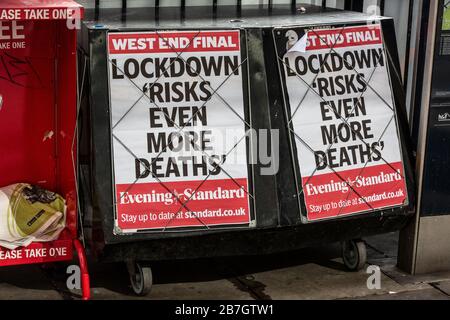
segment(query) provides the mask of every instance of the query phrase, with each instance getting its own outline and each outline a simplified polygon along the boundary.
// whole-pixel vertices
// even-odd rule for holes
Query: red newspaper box
[[[74,134],[76,129],[77,109],[76,45],[77,27],[83,13],[83,8],[74,1],[24,0],[2,0],[0,4],[0,148],[2,152],[0,159],[0,187],[20,182],[29,183],[58,193],[66,199],[66,227],[57,240],[49,242],[35,242],[26,247],[10,250],[0,247],[0,266],[51,262],[69,260],[73,259],[73,247],[77,251],[81,268],[84,300],[89,298],[89,281],[84,250],[78,239],[77,221],[76,163]]]

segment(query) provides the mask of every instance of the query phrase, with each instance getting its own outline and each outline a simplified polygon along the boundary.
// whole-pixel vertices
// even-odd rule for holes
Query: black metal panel
[[[131,235],[114,235],[114,188],[112,160],[109,94],[106,49],[106,38],[109,30],[101,27],[96,27],[88,30],[88,48],[84,48],[84,52],[90,52],[90,67],[88,71],[90,83],[90,103],[82,105],[83,112],[89,112],[90,118],[84,120],[90,122],[90,134],[81,136],[82,144],[91,144],[92,148],[89,166],[91,179],[91,186],[82,186],[86,195],[88,189],[92,191],[92,205],[93,216],[86,223],[92,226],[93,241],[97,243],[95,247],[101,247],[102,243],[116,243],[165,237],[180,237],[191,236],[197,233],[216,232],[215,230],[192,231],[178,232],[138,233]],[[241,32],[241,43],[243,59],[248,56],[248,63],[243,64],[243,79],[246,120],[251,122],[253,128],[270,129],[269,109],[263,53],[261,49],[262,45],[261,30],[248,30],[248,40],[245,32]],[[253,196],[256,200],[256,205],[259,209],[256,218],[258,228],[279,226],[278,217],[279,217],[275,176],[259,176],[261,166],[257,164],[253,166],[249,164],[249,190],[254,190]],[[254,203],[250,198],[251,215],[253,220],[255,213]],[[250,67],[250,73],[246,69]]]
[[[430,110],[429,119],[429,129],[424,174],[421,215],[425,216],[446,215],[450,214],[450,202],[449,198],[450,192],[450,185],[449,181],[450,173],[450,120],[440,120],[440,116],[450,113],[450,106],[432,105]]]
[[[409,134],[409,130],[405,100],[402,81],[401,72],[394,26],[394,21],[391,19],[382,19],[381,23],[387,56],[387,66],[391,81],[399,134],[399,141],[401,145],[402,159],[404,167],[404,174],[408,196],[408,203],[403,206],[399,206],[383,210],[375,210],[372,214],[380,215],[389,214],[413,214],[415,207],[415,187],[413,163],[412,144]],[[278,176],[278,184],[282,218],[287,218],[290,223],[296,219],[300,222],[300,216],[297,214],[306,214],[305,199],[301,197],[299,203],[297,197],[295,170],[298,174],[297,179],[301,182],[299,163],[294,135],[288,129],[288,116],[291,112],[289,102],[285,100],[286,106],[282,105],[283,97],[283,89],[286,98],[288,94],[285,87],[272,83],[269,92],[272,105],[272,119],[274,128],[278,128],[284,133],[281,137],[281,145],[286,145],[279,149],[287,151],[281,155],[281,162],[287,164],[281,167]],[[272,61],[277,60],[273,45],[266,44],[266,58]],[[358,25],[362,25],[363,21],[358,23],[338,24],[333,24],[333,27],[340,28]],[[278,75],[281,81],[285,81],[284,73],[280,76],[273,68],[268,73]],[[267,39],[268,43],[275,43],[276,39]],[[295,212],[296,216],[288,214]],[[289,127],[293,130],[292,122]]]
[[[297,194],[293,168],[294,168],[290,151],[290,147],[288,133],[285,129],[287,126],[284,114],[283,91],[282,85],[280,81],[281,77],[277,63],[277,59],[275,45],[272,34],[272,29],[264,29],[264,52],[266,63],[266,73],[272,75],[268,82],[268,87],[270,103],[270,111],[272,128],[279,130],[279,147],[280,153],[279,155],[280,169],[277,174],[278,194],[281,215],[280,220],[280,225],[285,226],[299,224],[301,220],[300,211],[298,205]]]
[[[440,2],[438,14],[436,35],[434,60],[432,84],[431,89],[431,101],[432,107],[437,107],[435,106],[450,104],[450,80],[449,76],[450,64],[450,30],[442,30],[444,2],[445,3],[449,1],[441,0]]]
[[[345,10],[357,11],[358,12],[363,12],[364,2],[364,0],[345,0],[344,6]]]
[[[249,74],[250,84],[249,89],[251,104],[251,123],[254,128],[260,128],[266,130],[272,128],[270,121],[266,67],[264,59],[262,29],[247,29],[247,42],[249,62]],[[259,161],[254,166],[253,183],[256,197],[255,210],[257,213],[257,227],[267,227],[279,225],[279,214],[280,216],[277,194],[277,182],[274,175],[263,175],[259,174],[264,167]]]
[[[100,260],[104,262],[114,262],[132,260],[152,261],[161,260],[191,259],[218,256],[231,256],[269,254],[277,252],[294,250],[310,246],[322,245],[328,243],[356,239],[367,236],[395,231],[401,229],[409,219],[403,215],[391,217],[375,217],[360,219],[343,220],[338,224],[333,222],[305,225],[297,227],[286,227],[275,229],[257,229],[244,232],[235,231],[231,232],[206,234],[199,236],[158,239],[144,242],[140,241],[106,246],[99,256]]]
[[[339,220],[306,225],[301,225],[299,208],[297,204],[295,183],[284,114],[282,91],[272,33],[272,26],[290,23],[314,25],[320,20],[332,23],[334,18],[343,21],[360,21],[365,19],[354,13],[346,13],[323,15],[299,16],[291,14],[293,8],[289,5],[285,8],[274,7],[271,14],[244,7],[237,12],[235,7],[215,11],[210,8],[185,9],[186,20],[180,20],[180,11],[150,8],[143,10],[127,10],[127,19],[123,18],[122,10],[108,10],[106,15],[99,10],[87,11],[87,16],[95,19],[85,23],[81,32],[84,36],[80,41],[81,50],[89,55],[89,100],[82,105],[84,128],[89,128],[88,133],[84,132],[80,137],[86,145],[91,146],[90,155],[86,155],[82,165],[87,166],[88,185],[81,183],[84,194],[92,193],[92,202],[84,205],[92,208],[93,213],[86,223],[92,226],[91,249],[106,261],[121,261],[125,259],[151,260],[162,259],[176,259],[222,255],[269,253],[282,250],[290,250],[310,245],[360,237],[399,229],[405,224],[409,212],[394,210],[376,213],[369,217],[346,217]],[[114,219],[112,162],[111,155],[111,138],[106,49],[107,30],[121,31],[154,30],[161,27],[165,30],[194,29],[200,26],[204,29],[240,28],[247,37],[242,47],[248,47],[248,81],[245,85],[249,90],[250,108],[245,108],[255,128],[283,128],[280,132],[280,172],[275,176],[259,176],[259,165],[254,166],[252,179],[256,198],[255,213],[257,217],[257,229],[217,230],[171,233],[145,233],[115,236],[113,232]],[[308,12],[321,12],[321,7],[308,7]],[[243,17],[240,21],[230,22],[230,17],[237,18],[241,13]],[[395,52],[394,44],[388,44],[388,50]],[[402,96],[396,94],[396,98],[401,104]],[[399,62],[394,54],[393,65]],[[409,176],[411,167],[405,163]],[[170,20],[157,20],[163,16]],[[95,21],[99,17],[104,16],[103,20]]]
[[[414,214],[415,210],[416,196],[414,164],[413,143],[410,134],[409,135],[410,130],[407,113],[405,93],[402,80],[400,62],[398,52],[397,43],[395,35],[394,19],[381,20],[383,31],[383,35],[385,42],[385,46],[388,57],[388,67],[390,74],[392,89],[394,93],[394,100],[398,121],[402,155],[404,164],[406,184],[408,193],[409,204],[407,210]]]
[[[113,213],[114,209],[113,204],[113,195],[112,164],[111,157],[112,147],[110,139],[111,135],[108,86],[106,50],[107,45],[105,29],[93,29],[88,32],[89,48],[85,51],[90,53],[89,75],[88,75],[91,86],[89,91],[90,103],[89,107],[90,121],[91,156],[90,163],[91,173],[92,207],[93,213]],[[113,219],[104,219],[102,215],[98,214],[94,214],[91,222],[94,241],[98,244],[102,245],[113,231]]]

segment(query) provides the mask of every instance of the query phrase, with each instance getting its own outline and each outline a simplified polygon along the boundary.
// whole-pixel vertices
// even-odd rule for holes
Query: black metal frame
[[[92,195],[83,199],[82,212],[92,211],[92,217],[85,216],[85,225],[90,226],[91,232],[86,232],[93,253],[105,261],[179,259],[220,255],[258,254],[295,249],[312,245],[357,238],[397,230],[404,226],[412,212],[411,208],[403,208],[364,215],[345,217],[335,220],[309,224],[301,224],[301,217],[297,201],[293,196],[296,191],[284,112],[283,96],[272,35],[272,27],[247,27],[243,46],[248,48],[248,88],[250,96],[250,116],[255,128],[280,128],[281,171],[275,176],[261,176],[256,173],[253,177],[256,202],[255,209],[257,228],[216,231],[212,230],[189,232],[140,233],[129,235],[114,235],[113,179],[112,174],[110,115],[109,105],[106,37],[109,29],[92,23],[83,25],[80,38],[80,49],[89,61],[88,66],[87,97],[82,100],[82,127],[89,132],[80,132],[80,165],[87,174],[79,179],[82,193]],[[393,73],[392,78],[398,111],[405,166],[410,201],[414,204],[412,172],[408,155],[410,155],[404,98],[401,94],[401,80]],[[392,20],[383,20],[383,28],[387,28],[387,48],[393,58],[390,67],[399,70],[399,65]],[[144,21],[141,28],[114,28],[110,31],[153,31],[154,27],[146,28]],[[212,29],[206,23],[204,29]]]
[[[383,19],[381,23],[385,40],[385,47],[387,54],[392,59],[388,59],[388,68],[393,88],[395,109],[398,119],[399,140],[402,147],[402,161],[404,165],[408,197],[408,204],[402,208],[395,208],[382,210],[380,215],[393,215],[400,214],[405,210],[413,213],[415,200],[414,183],[412,144],[410,139],[407,118],[405,99],[402,87],[402,83],[397,46],[395,39],[394,25],[393,20]],[[279,201],[287,209],[281,210],[298,210],[298,206],[296,197],[297,193],[297,186],[293,181],[286,178],[286,175],[292,175],[292,172],[287,173],[285,169],[278,175],[285,175],[284,181],[288,182],[290,186],[286,187],[284,182],[282,188],[285,188],[284,197]],[[283,157],[283,162],[291,165],[292,170],[297,172],[297,180],[301,180],[298,162],[295,139],[292,132],[287,129],[281,143],[290,142],[282,147],[290,150],[292,160],[287,157]],[[285,114],[284,121],[278,120],[277,125],[281,128],[287,128],[288,118],[290,111],[289,101],[285,101],[286,106],[277,105],[276,113]],[[285,88],[278,87],[271,90],[271,95],[277,93],[271,100],[278,101],[283,101],[288,94]],[[269,61],[277,60],[277,57],[272,54],[275,48],[272,46],[267,48],[266,53]],[[306,210],[304,199],[300,199],[300,212],[302,215],[306,214]],[[271,75],[277,73],[284,82],[284,75],[280,75],[279,71],[274,68],[270,70]],[[357,215],[367,215],[368,211],[356,214]],[[357,24],[348,24],[346,26],[359,25]],[[267,42],[274,41],[271,39],[267,39]],[[355,215],[349,215],[348,218]],[[339,28],[344,26],[336,26]]]
[[[84,149],[89,149],[93,156],[85,155],[83,159],[89,158],[91,185],[89,189],[93,191],[92,206],[94,212],[101,213],[101,217],[97,216],[87,224],[92,224],[96,236],[104,235],[100,239],[106,243],[125,242],[140,239],[151,239],[163,237],[182,236],[192,235],[198,232],[206,232],[193,230],[172,234],[167,231],[163,233],[142,233],[131,235],[114,235],[114,221],[109,213],[114,211],[114,193],[112,155],[109,96],[108,77],[106,54],[107,29],[86,30],[89,44],[89,50],[92,54],[89,58],[89,66],[88,73],[90,78],[87,83],[91,83],[89,101],[84,100],[83,110],[86,115],[85,121],[89,121],[89,134],[83,133],[84,145],[88,144],[87,138],[93,147]],[[251,108],[248,101],[243,104],[247,118],[255,128],[270,128],[269,109],[266,96],[262,93],[267,91],[265,87],[266,81],[264,70],[259,61],[263,60],[262,51],[250,46],[248,57],[248,68],[251,68],[251,72],[247,72],[247,67],[243,65],[244,98],[250,96],[253,105],[259,106],[260,108]],[[257,227],[277,226],[278,208],[275,177],[253,174],[254,170],[259,170],[260,164],[249,165],[249,190],[254,190],[258,197],[256,207],[261,207],[256,218]],[[244,56],[247,46],[245,32],[241,32],[241,40]],[[253,39],[261,36],[254,30],[248,30],[249,38]],[[252,217],[255,213],[253,201],[249,198]],[[261,108],[265,104],[266,108]]]

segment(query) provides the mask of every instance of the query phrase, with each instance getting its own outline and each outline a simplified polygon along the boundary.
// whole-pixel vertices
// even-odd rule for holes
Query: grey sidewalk
[[[368,263],[380,265],[382,272],[380,290],[368,290],[366,283],[369,275],[364,270],[356,273],[346,271],[341,262],[339,244],[318,248],[310,248],[298,251],[267,256],[209,259],[164,263],[158,262],[153,266],[155,283],[151,294],[147,299],[376,299],[450,299],[450,273],[413,277],[404,274],[395,268],[396,256],[397,233],[364,239],[368,245]],[[66,282],[65,265],[57,269],[43,269],[37,266],[27,266],[0,268],[0,299],[79,299],[80,293],[67,291]],[[125,267],[120,264],[104,265],[91,263],[92,293],[94,299],[139,299],[131,293]]]

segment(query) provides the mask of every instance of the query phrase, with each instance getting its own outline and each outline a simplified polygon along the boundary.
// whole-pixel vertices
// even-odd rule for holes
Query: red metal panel
[[[27,247],[14,250],[0,249],[0,266],[30,263],[36,263],[71,260],[73,255],[72,239],[77,237],[77,208],[74,165],[72,158],[72,146],[76,120],[76,29],[69,28],[60,9],[73,8],[82,16],[82,8],[73,1],[2,0],[0,6],[0,92],[3,102],[0,111],[0,149],[2,153],[0,160],[0,187],[19,182],[29,182],[59,193],[67,199],[67,228],[61,235],[59,240],[46,243],[34,243]],[[48,9],[49,19],[39,18],[39,9]],[[27,11],[34,11],[37,15],[26,17]]]
[[[73,256],[73,248],[71,239],[66,239],[64,240],[59,240],[43,243],[32,243],[27,247],[14,250],[8,250],[0,247],[0,266],[6,266],[37,263],[46,263],[60,261],[71,260]]]
[[[57,188],[66,199],[67,205],[67,225],[73,235],[76,235],[77,226],[76,211],[77,204],[76,199],[75,177],[76,145],[73,145],[73,141],[76,124],[77,97],[76,93],[77,83],[76,48],[76,33],[66,28],[64,21],[57,21],[58,41],[57,58],[58,62],[56,90],[58,94],[56,98],[56,102],[58,107],[56,114],[56,140],[58,153],[56,166]]]
[[[83,10],[82,6],[72,0],[2,0],[0,10],[0,20],[61,20],[77,18],[81,18],[83,14]]]
[[[0,148],[4,152],[0,160],[0,186],[21,182],[35,183],[51,190],[55,189],[56,147],[54,135],[55,129],[55,68],[56,46],[55,27],[54,23],[42,22],[18,22],[24,29],[23,35],[24,39],[9,41],[10,49],[0,50],[0,93],[3,98],[3,105],[0,111]],[[19,49],[11,47],[23,42],[25,49]]]

